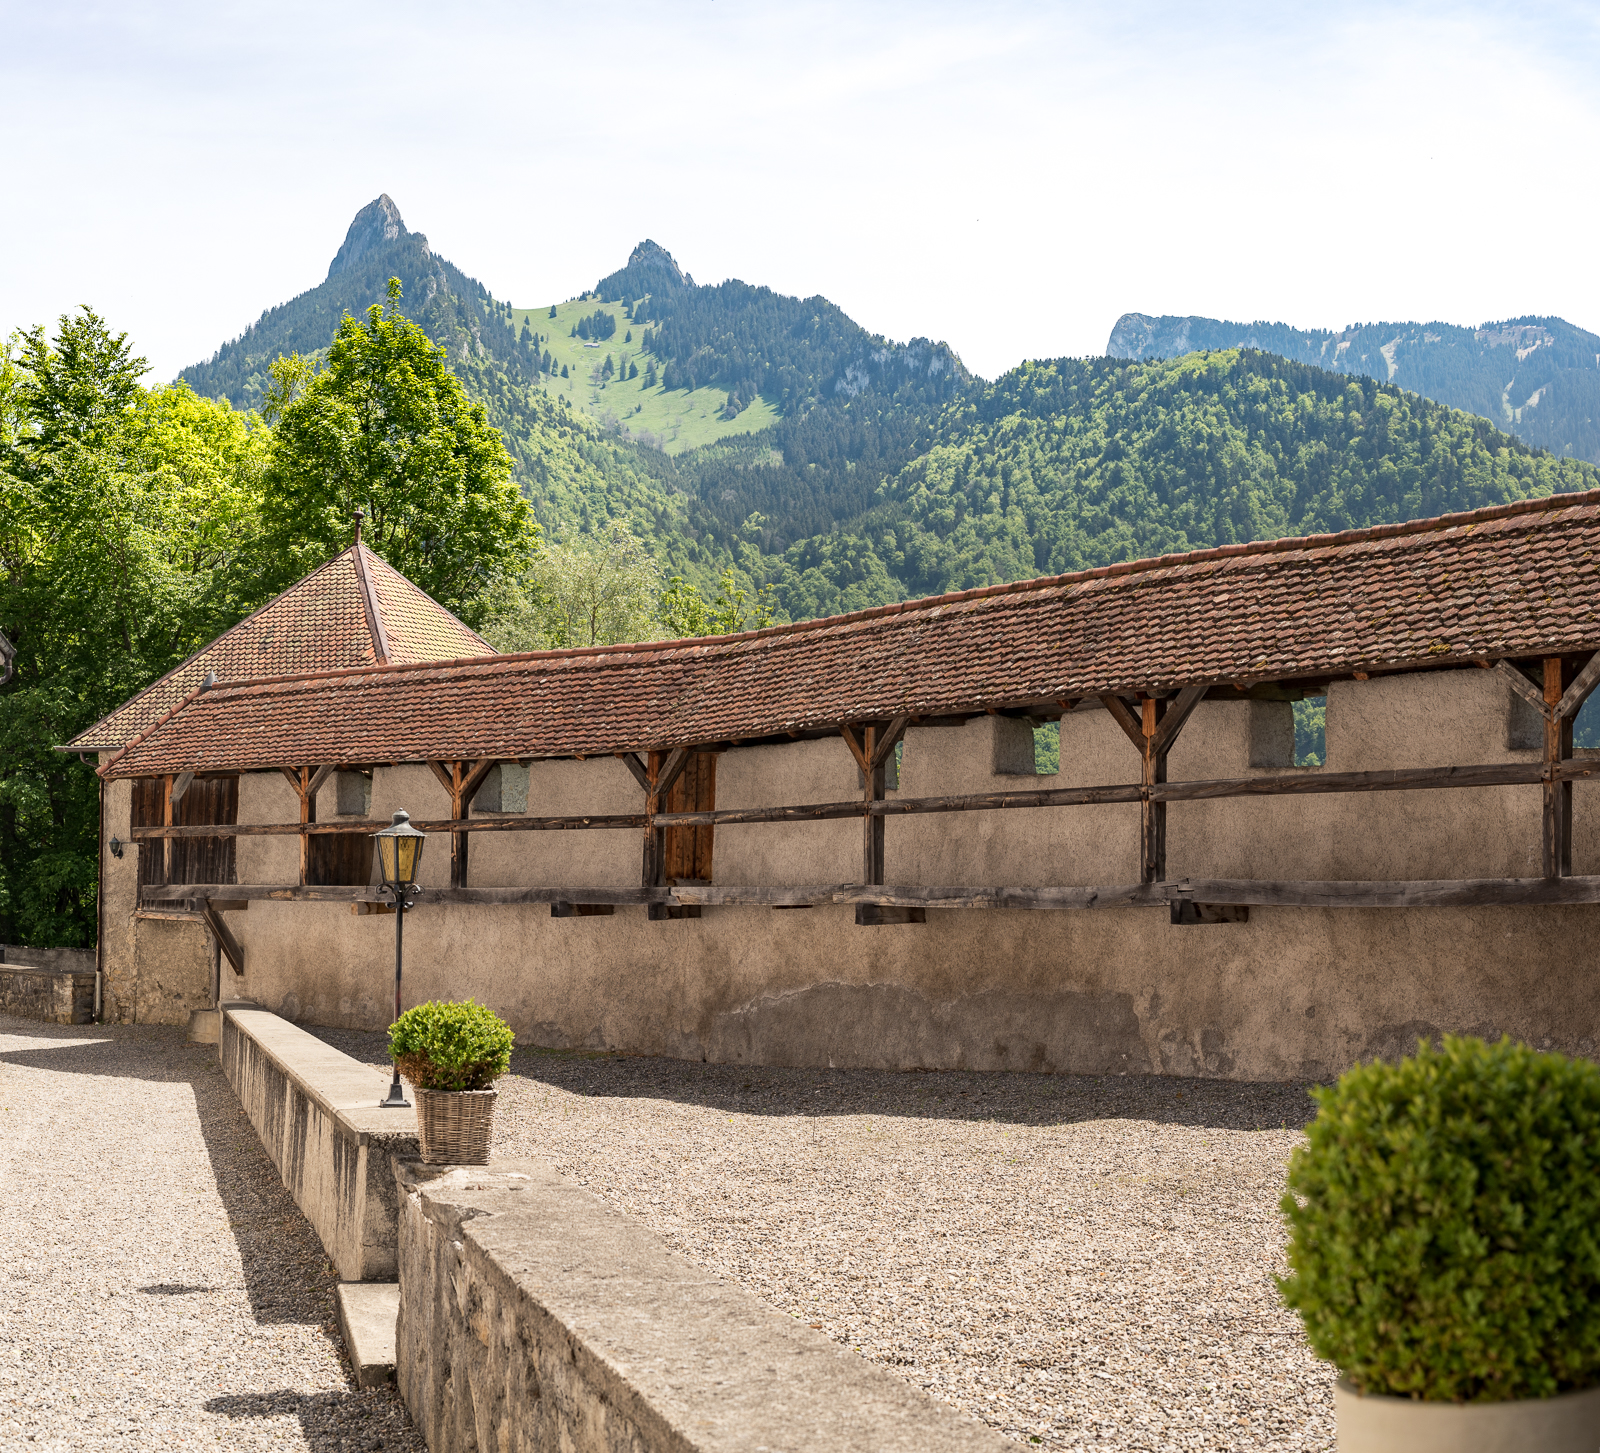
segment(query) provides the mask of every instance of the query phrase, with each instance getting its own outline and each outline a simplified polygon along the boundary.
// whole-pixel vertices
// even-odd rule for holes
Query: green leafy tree
[[[266,482],[265,508],[285,585],[349,544],[353,513],[361,508],[369,521],[365,538],[374,550],[436,599],[472,623],[482,618],[489,579],[525,559],[537,535],[528,507],[510,480],[513,461],[479,403],[471,402],[440,349],[399,310],[400,284],[391,278],[388,304],[369,308],[365,322],[346,316],[337,330],[326,364],[280,412]]]
[[[267,434],[256,419],[180,387],[145,390],[139,383],[143,362],[89,310],[61,320],[54,340],[37,328],[0,352],[0,629],[17,647],[15,675],[0,690],[0,939],[40,946],[82,946],[94,943],[99,784],[85,765],[54,751],[237,619],[260,599],[259,495]]]
[[[765,628],[774,622],[773,588],[769,584],[756,592],[753,598],[740,582],[734,569],[730,567],[722,571],[717,596],[708,603],[696,587],[674,575],[661,594],[658,609],[661,621],[671,635],[682,638],[739,633],[744,630]]]
[[[491,616],[484,629],[485,638],[500,651],[572,648],[656,639],[660,634],[655,612],[660,595],[660,571],[654,559],[623,521],[614,521],[606,534],[546,548],[517,576],[501,576],[489,593]]]

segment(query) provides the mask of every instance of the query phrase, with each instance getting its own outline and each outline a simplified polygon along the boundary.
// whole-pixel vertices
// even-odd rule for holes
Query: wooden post
[[[660,880],[661,864],[664,848],[664,832],[655,826],[654,819],[660,808],[659,784],[666,754],[656,751],[647,753],[646,768],[646,799],[642,857],[641,886],[648,888],[656,886]],[[667,914],[661,905],[651,904],[646,912],[651,919],[665,918]]]
[[[1164,881],[1166,876],[1166,826],[1167,804],[1146,795],[1141,804],[1141,881],[1148,883]],[[1166,709],[1166,702],[1148,698],[1142,702],[1141,725],[1143,740],[1141,753],[1142,783],[1146,788],[1167,782],[1167,743],[1157,734]]]
[[[461,831],[451,831],[451,846],[450,886],[454,888],[466,887],[469,835]],[[450,762],[451,789],[450,787],[452,821],[460,821],[465,817],[466,805],[462,800],[463,772],[463,763],[459,760]]]
[[[864,818],[863,870],[863,885],[878,886],[884,884],[885,854],[884,818],[880,815],[870,814]],[[863,802],[870,803],[884,800],[885,767],[881,763],[873,764],[878,740],[878,729],[870,724],[863,732],[863,754],[867,765],[863,773]]]
[[[1559,715],[1556,709],[1569,682],[1564,659],[1551,656],[1543,661],[1543,698],[1546,708],[1544,727],[1544,766],[1547,774],[1543,786],[1542,859],[1544,878],[1552,879],[1571,875],[1572,801],[1572,783],[1554,779],[1554,768],[1571,758],[1573,747],[1573,715]]]
[[[303,765],[299,770],[299,821],[303,826],[316,822],[316,796],[312,786],[313,767]],[[299,883],[303,886],[310,883],[310,861],[311,847],[310,836],[303,831],[299,838]]]
[[[164,777],[162,790],[163,806],[162,824],[169,827],[174,825],[173,776],[169,774]],[[161,849],[161,868],[160,881],[164,884],[172,881],[172,872],[176,845],[174,840],[169,838],[163,842]]]
[[[841,732],[863,775],[863,806],[884,801],[887,758],[906,729],[909,718],[900,717],[881,730],[875,725],[866,726],[859,743],[849,726],[842,727]],[[881,813],[868,812],[864,817],[863,860],[863,886],[870,888],[884,885],[886,863],[885,840],[885,819]],[[878,925],[926,922],[926,909],[922,907],[889,906],[857,903],[855,911],[857,925]]]

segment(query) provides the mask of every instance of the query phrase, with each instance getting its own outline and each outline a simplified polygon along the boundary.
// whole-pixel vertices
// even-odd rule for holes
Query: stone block
[[[738,1287],[669,1251],[644,1227],[537,1161],[507,1161],[443,1172],[418,1164],[396,1166],[402,1196],[396,1369],[399,1388],[432,1453],[568,1451],[572,1453],[730,1453],[761,1449],[839,1453],[1000,1453],[1014,1445],[975,1420],[927,1396]]]
[[[344,1282],[335,1287],[339,1326],[356,1384],[361,1387],[380,1386],[393,1381],[395,1373],[396,1328],[400,1293],[397,1283],[361,1282]]]

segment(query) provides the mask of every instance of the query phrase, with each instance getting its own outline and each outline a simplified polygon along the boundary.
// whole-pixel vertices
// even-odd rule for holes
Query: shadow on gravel
[[[404,1415],[398,1400],[380,1391],[307,1394],[291,1388],[254,1394],[219,1396],[204,1403],[204,1410],[237,1421],[292,1415],[298,1416],[306,1446],[315,1453],[357,1449],[422,1449],[422,1441]]]
[[[901,1071],[767,1068],[582,1051],[534,1050],[513,1053],[512,1075],[575,1095],[666,1100],[732,1113],[778,1116],[891,1115],[904,1118],[1039,1125],[1123,1119],[1214,1129],[1298,1129],[1316,1117],[1307,1085],[1152,1076],[1079,1076],[1000,1071],[990,1072],[927,1070]],[[300,1026],[365,1063],[388,1066],[386,1033]]]
[[[0,1062],[102,1080],[102,1088],[85,1087],[80,1093],[89,1111],[115,1105],[118,1079],[187,1084],[194,1095],[197,1120],[219,1194],[240,1253],[247,1296],[256,1322],[319,1325],[335,1336],[334,1272],[315,1232],[294,1203],[221,1070],[214,1047],[190,1044],[183,1028],[162,1026],[55,1026],[0,1018],[0,1034],[58,1041],[50,1047],[0,1051]],[[151,1295],[202,1294],[211,1288],[163,1283],[140,1289]]]

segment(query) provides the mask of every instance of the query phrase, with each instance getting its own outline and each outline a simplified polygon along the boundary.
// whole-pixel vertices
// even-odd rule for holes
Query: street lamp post
[[[381,887],[394,896],[396,923],[394,992],[394,1017],[397,1021],[401,1014],[401,989],[404,917],[406,912],[422,889],[415,881],[426,834],[411,826],[408,812],[401,810],[394,812],[390,827],[372,834],[377,846],[382,877]],[[379,1105],[386,1108],[409,1108],[411,1102],[405,1098],[397,1063],[388,1095]]]

